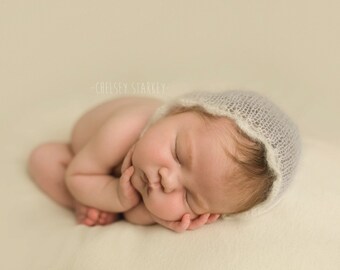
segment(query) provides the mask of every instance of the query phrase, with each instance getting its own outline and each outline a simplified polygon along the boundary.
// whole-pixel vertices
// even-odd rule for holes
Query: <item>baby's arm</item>
[[[188,229],[191,221],[190,220],[190,215],[188,214],[184,215],[182,219],[179,221],[166,221],[158,218],[150,213],[146,208],[143,202],[141,201],[137,206],[129,210],[124,213],[124,218],[131,223],[139,225],[151,225],[157,223],[167,228],[176,232],[182,232]]]
[[[134,224],[143,225],[149,225],[154,224],[156,223],[150,214],[150,213],[146,208],[143,202],[144,201],[140,201],[138,205],[131,209],[123,213],[125,219],[129,222]]]
[[[112,168],[118,164],[124,157],[128,151],[129,147],[133,144],[138,136],[141,129],[140,125],[144,123],[137,118],[132,117],[128,113],[124,113],[111,118],[103,125],[93,137],[74,158],[67,169],[66,176],[66,185],[75,199],[84,204],[104,211],[113,212],[123,212],[135,206],[139,202],[139,197],[136,191],[131,187],[130,191],[136,194],[131,196],[132,200],[121,200],[122,196],[119,192],[119,186],[122,181],[110,175]],[[131,184],[128,180],[124,184]]]
[[[141,200],[138,205],[124,213],[124,218],[128,221],[134,224],[143,225],[149,225],[157,223],[164,227],[176,232],[183,232],[187,230],[194,230],[199,228],[206,224],[212,223],[216,221],[220,216],[219,214],[208,214],[210,213],[200,215],[196,218],[192,220],[190,218],[190,214],[184,214],[180,220],[176,221],[169,221],[163,220],[151,214],[146,208],[143,202]]]
[[[218,214],[212,214],[208,213],[200,215],[197,217],[191,220],[189,215],[191,214],[187,213],[182,216],[181,220],[175,221],[171,221],[163,220],[157,217],[152,215],[152,217],[155,221],[156,222],[165,227],[176,232],[183,232],[187,230],[195,230],[205,225],[205,224],[209,224],[214,222],[221,216]]]

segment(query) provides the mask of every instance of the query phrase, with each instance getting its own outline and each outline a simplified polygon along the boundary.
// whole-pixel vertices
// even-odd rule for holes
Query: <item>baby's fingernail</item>
[[[132,166],[128,168],[125,173],[129,175],[131,177],[133,175],[134,171],[134,167]]]

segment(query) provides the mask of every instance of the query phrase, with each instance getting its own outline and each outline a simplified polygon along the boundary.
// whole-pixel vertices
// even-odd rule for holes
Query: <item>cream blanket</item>
[[[340,24],[338,1],[321,1],[317,4],[305,0],[269,2],[262,0],[246,4],[242,1],[147,1],[123,2],[63,1],[47,2],[23,1],[2,1],[0,7],[0,96],[1,151],[0,160],[2,176],[0,182],[0,269],[30,269],[34,270],[59,269],[85,270],[90,269],[279,269],[340,270],[340,169],[339,86],[339,37],[333,27]],[[300,125],[303,141],[303,155],[294,183],[280,204],[269,213],[253,220],[226,219],[193,231],[177,234],[159,226],[141,227],[121,221],[105,227],[90,228],[76,224],[72,213],[58,206],[37,189],[26,174],[26,163],[29,152],[39,143],[52,140],[66,140],[75,121],[86,109],[110,98],[123,94],[153,95],[165,99],[185,91],[204,88],[215,89],[242,88],[259,91],[275,100]]]

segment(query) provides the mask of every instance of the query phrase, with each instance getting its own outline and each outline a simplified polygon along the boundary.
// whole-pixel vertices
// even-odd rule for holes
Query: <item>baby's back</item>
[[[115,121],[110,121],[114,118],[121,118],[125,121],[127,114],[131,120],[131,124],[137,123],[141,132],[150,117],[153,113],[163,102],[157,99],[149,97],[120,97],[101,104],[91,109],[81,116],[73,128],[71,136],[71,146],[74,153],[76,154],[105,123],[112,122],[117,122]],[[125,125],[127,123],[121,123]]]

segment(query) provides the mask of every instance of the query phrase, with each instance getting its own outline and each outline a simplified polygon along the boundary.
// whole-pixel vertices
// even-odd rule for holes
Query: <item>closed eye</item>
[[[180,163],[181,163],[179,159],[178,152],[178,142],[177,144],[178,140],[178,136],[176,136],[175,145],[175,152],[174,150],[175,154],[175,158],[179,164]]]

